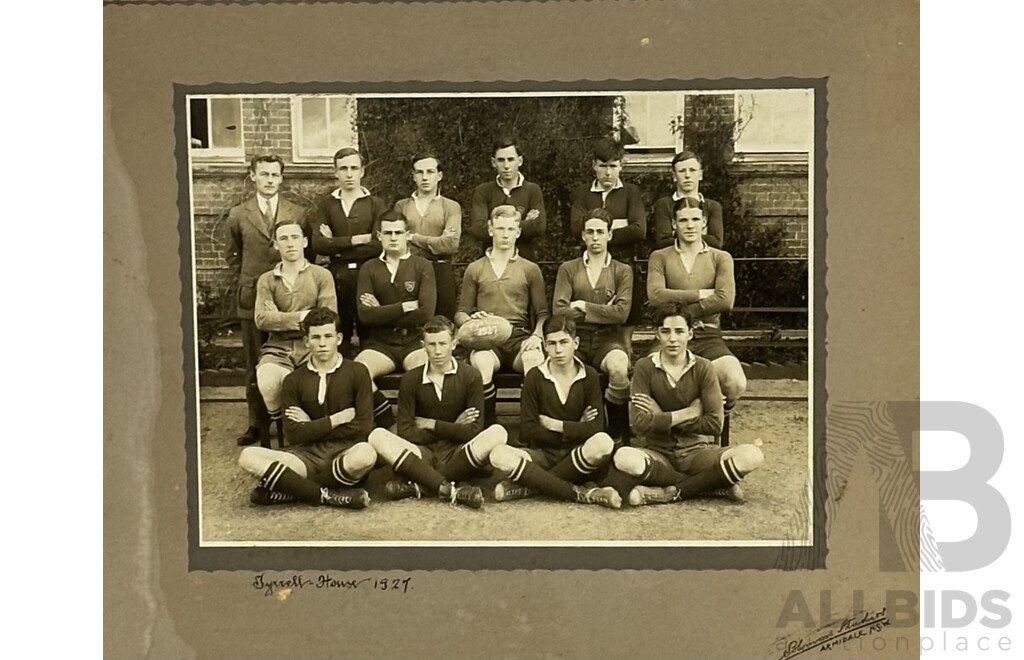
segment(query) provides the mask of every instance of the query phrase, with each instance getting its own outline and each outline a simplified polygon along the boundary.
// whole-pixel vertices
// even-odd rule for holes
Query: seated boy
[[[484,429],[482,416],[483,388],[480,375],[472,366],[457,362],[452,355],[454,347],[454,326],[445,316],[436,316],[424,325],[422,342],[428,362],[405,373],[400,384],[398,404],[398,434],[377,427],[370,435],[369,441],[381,458],[406,480],[391,480],[386,485],[386,493],[392,500],[421,495],[421,488],[442,498],[478,509],[483,503],[482,492],[477,486],[455,484],[488,471],[490,453],[495,447],[506,444],[506,430],[497,424]]]
[[[494,493],[496,501],[508,501],[532,495],[536,492],[567,501],[621,508],[621,498],[613,488],[585,488],[575,484],[596,480],[599,472],[608,462],[614,449],[612,438],[605,432],[600,380],[596,371],[574,357],[578,342],[573,320],[564,316],[552,316],[543,325],[546,361],[525,375],[522,389],[520,439],[525,447],[497,446],[491,451],[490,464],[508,475],[508,479],[498,484]]]

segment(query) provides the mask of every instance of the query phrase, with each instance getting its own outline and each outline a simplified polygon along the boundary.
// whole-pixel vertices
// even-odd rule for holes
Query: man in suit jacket
[[[254,322],[254,310],[257,280],[280,260],[279,252],[272,244],[272,228],[278,220],[302,221],[306,212],[304,208],[283,198],[279,192],[283,180],[284,162],[275,154],[262,154],[252,158],[249,168],[249,178],[254,184],[257,194],[230,209],[226,223],[225,258],[229,267],[235,273],[237,286],[236,313],[241,322],[241,332],[246,362],[246,394],[249,422],[248,429],[237,439],[238,445],[250,445],[260,440],[260,428],[269,433],[269,418],[261,395],[257,387],[255,373],[261,347],[267,339],[267,334],[257,328]],[[269,437],[262,441],[269,444]]]

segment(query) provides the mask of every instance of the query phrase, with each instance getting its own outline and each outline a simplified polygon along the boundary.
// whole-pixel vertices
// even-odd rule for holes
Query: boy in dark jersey
[[[362,264],[378,256],[381,249],[376,237],[381,217],[388,209],[386,203],[361,185],[364,169],[360,152],[356,148],[346,147],[336,151],[333,160],[335,177],[339,187],[322,197],[314,210],[310,228],[312,246],[314,254],[330,256],[330,270],[334,276],[341,323],[340,330],[344,337],[342,353],[351,357],[351,341],[354,327],[361,341],[363,332],[357,316],[356,291],[359,269]]]
[[[484,430],[482,417],[483,385],[479,374],[472,366],[456,361],[453,357],[455,327],[445,316],[436,316],[424,325],[422,343],[428,362],[403,374],[399,390],[398,434],[377,427],[370,435],[369,441],[379,455],[402,479],[388,481],[385,492],[392,499],[421,496],[422,490],[442,498],[478,509],[482,504],[482,493],[477,486],[455,484],[487,471],[489,455],[494,448],[506,443],[507,433],[503,427],[494,424]]]
[[[614,449],[613,439],[605,432],[600,378],[595,370],[574,357],[578,341],[573,320],[564,316],[553,316],[546,320],[543,326],[546,361],[525,375],[522,387],[520,441],[525,447],[496,446],[490,454],[491,465],[510,476],[496,486],[494,496],[497,501],[508,501],[541,493],[565,501],[621,508],[621,498],[613,488],[585,488],[576,484],[594,480],[609,461]]]
[[[433,269],[427,260],[410,252],[408,246],[408,227],[406,219],[394,211],[388,211],[382,218],[378,235],[383,250],[379,257],[367,262],[360,267],[357,291],[358,299],[357,308],[365,336],[360,339],[360,351],[355,360],[367,367],[372,380],[399,369],[406,371],[424,363],[426,359],[420,339],[420,326],[434,315],[436,292]],[[395,423],[390,404],[374,384],[374,415],[377,426],[388,428]]]
[[[699,190],[703,175],[701,161],[695,153],[688,151],[681,151],[674,156],[670,165],[676,189],[671,195],[658,199],[653,208],[653,233],[652,242],[654,250],[671,246],[676,238],[674,207],[676,202],[683,197],[689,197],[695,200],[704,211],[707,222],[704,232],[704,241],[711,247],[723,250],[724,240],[724,230],[721,204],[705,197]]]
[[[284,438],[291,447],[284,451],[258,447],[246,447],[240,454],[239,465],[260,480],[250,496],[251,503],[264,505],[295,501],[349,508],[365,508],[370,500],[366,490],[354,488],[374,466],[378,455],[366,440],[372,425],[372,396],[369,375],[362,365],[344,359],[337,350],[342,340],[337,328],[339,316],[331,309],[320,307],[309,310],[302,321],[304,341],[310,352],[309,361],[285,377],[280,396],[284,407]]]
[[[488,228],[492,212],[497,206],[510,205],[518,208],[522,217],[518,248],[523,257],[531,261],[537,261],[537,244],[543,239],[546,228],[546,213],[540,185],[525,180],[519,169],[523,166],[523,158],[515,141],[507,137],[502,137],[495,142],[492,152],[491,163],[496,172],[495,180],[478,185],[473,192],[469,233],[486,247],[492,243]]]
[[[685,304],[675,303],[658,309],[656,316],[659,350],[639,360],[635,366],[631,387],[631,423],[639,438],[634,447],[622,447],[614,454],[613,467],[604,483],[612,486],[634,506],[685,499],[707,493],[721,495],[736,501],[744,500],[738,482],[763,462],[762,450],[752,444],[720,447],[713,437],[720,433],[723,422],[722,398],[714,368],[709,361],[686,349],[692,336],[690,312]]]

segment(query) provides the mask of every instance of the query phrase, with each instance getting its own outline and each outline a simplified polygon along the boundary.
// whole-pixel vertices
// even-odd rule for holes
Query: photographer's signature
[[[783,651],[778,660],[788,660],[813,649],[821,651],[827,651],[868,635],[878,632],[891,623],[884,607],[879,610],[865,612],[833,623],[818,630],[814,637],[806,639],[794,639],[780,638],[778,647]]]

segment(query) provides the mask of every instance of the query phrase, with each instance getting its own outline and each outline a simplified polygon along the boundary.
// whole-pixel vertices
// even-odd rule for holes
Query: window
[[[737,154],[778,154],[809,153],[813,138],[813,101],[812,90],[794,89],[790,90],[768,90],[735,94],[735,106],[738,123],[735,147]]]
[[[189,121],[190,151],[193,156],[203,158],[233,160],[245,160],[243,141],[241,101],[237,98],[205,97],[189,97]]]
[[[675,121],[683,115],[686,94],[679,92],[651,92],[647,93],[624,93],[621,109],[618,113],[619,138],[629,150],[668,149],[675,150],[681,147],[682,138],[671,130]]]
[[[297,162],[315,162],[329,160],[338,149],[347,146],[357,147],[358,141],[356,122],[356,100],[354,96],[326,95],[298,96],[292,98],[293,158]]]

